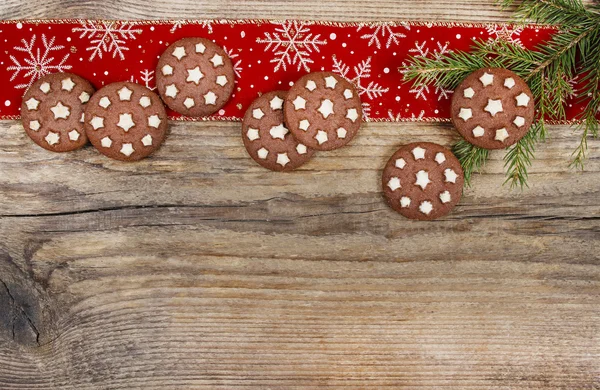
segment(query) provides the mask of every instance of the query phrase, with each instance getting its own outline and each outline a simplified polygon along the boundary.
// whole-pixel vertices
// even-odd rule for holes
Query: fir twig
[[[478,147],[464,140],[459,140],[451,149],[460,162],[464,172],[465,185],[469,187],[471,186],[471,180],[473,173],[480,171],[488,158],[489,154],[489,150]]]

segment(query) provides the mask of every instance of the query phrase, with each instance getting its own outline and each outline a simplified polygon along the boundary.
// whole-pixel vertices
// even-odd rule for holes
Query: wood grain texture
[[[381,169],[389,156],[403,143],[429,141],[450,145],[457,136],[449,125],[367,124],[349,148],[320,154],[297,172],[286,174],[267,172],[245,155],[237,123],[173,123],[167,143],[152,158],[132,165],[108,160],[89,147],[64,156],[46,152],[29,141],[18,122],[0,121],[0,389],[294,389],[307,388],[600,389],[600,143],[592,140],[586,172],[571,172],[566,165],[579,137],[569,127],[552,127],[549,141],[540,146],[530,176],[530,188],[521,194],[503,186],[503,152],[493,152],[484,174],[478,175],[452,216],[435,222],[407,221],[386,207],[379,191]],[[331,2],[329,8],[313,2],[279,2],[275,11],[269,2],[118,2],[60,1],[31,5],[9,0],[0,6],[3,17],[309,17],[358,19],[411,18],[422,7],[431,18],[482,20],[503,18],[491,2],[382,2],[362,9],[359,2]]]

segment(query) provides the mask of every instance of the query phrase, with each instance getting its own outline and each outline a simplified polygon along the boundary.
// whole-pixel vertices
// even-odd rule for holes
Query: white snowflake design
[[[261,43],[266,44],[265,51],[271,50],[276,57],[269,61],[275,64],[274,72],[276,72],[280,69],[287,70],[287,65],[297,65],[297,70],[311,71],[309,65],[314,62],[310,57],[311,53],[320,51],[319,46],[325,45],[328,41],[320,39],[320,34],[312,34],[306,23],[301,23],[297,21],[289,21],[280,24],[273,33],[265,32],[263,39],[257,37],[257,43]]]
[[[237,79],[241,78],[241,73],[243,69],[241,65],[242,61],[239,57],[239,53],[234,53],[234,49],[228,49],[224,46],[223,48],[227,55],[228,55],[232,62],[235,75]]]
[[[66,64],[70,54],[66,53],[58,63],[54,63],[55,56],[51,56],[52,52],[63,50],[65,47],[61,45],[55,45],[55,36],[48,39],[42,33],[41,38],[43,48],[36,47],[36,35],[33,35],[30,41],[21,40],[23,46],[16,46],[12,49],[27,54],[20,60],[13,55],[9,55],[13,65],[7,67],[7,70],[13,72],[10,81],[14,81],[23,71],[23,78],[28,79],[27,81],[16,85],[15,88],[20,89],[27,89],[38,79],[50,73],[59,72],[63,72],[72,68],[71,65]]]
[[[206,28],[209,34],[213,34],[213,27],[212,29],[213,21],[211,20],[204,20],[199,23],[202,27]],[[173,33],[178,29],[182,27],[186,22],[185,20],[178,20],[173,22],[173,26],[170,30],[171,33]]]
[[[79,39],[88,38],[91,45],[85,51],[92,51],[89,60],[91,61],[97,56],[102,59],[103,53],[112,53],[113,58],[119,57],[123,61],[125,58],[125,51],[130,50],[126,45],[127,40],[135,40],[137,35],[142,33],[141,28],[134,28],[136,25],[131,22],[109,21],[110,22],[90,21],[83,21],[81,27],[74,27],[71,31],[80,33]]]
[[[453,52],[449,47],[449,42],[442,43],[438,41],[433,49],[428,47],[427,46],[427,41],[420,42],[416,41],[414,47],[408,50],[415,58],[422,57],[422,58],[431,57],[438,59],[447,54]],[[430,92],[430,86],[423,84],[413,85],[413,88],[409,90],[409,93],[415,94],[415,99],[422,99],[426,101],[427,97]],[[449,99],[453,91],[442,88],[443,87],[436,86],[434,92],[437,96],[439,101],[443,99]],[[407,64],[403,62],[403,69],[400,73],[406,73]]]
[[[371,78],[371,57],[369,57],[365,60],[362,61],[352,68],[354,77],[349,77],[350,66],[345,64],[340,60],[333,56],[333,71],[352,83],[357,89],[359,96],[365,95],[371,101],[382,96],[385,93],[389,91],[389,88],[385,88],[373,81],[367,82],[369,83],[365,85],[362,83]],[[371,105],[369,102],[365,102],[363,97],[362,101],[363,111],[363,119],[368,120],[371,110]]]
[[[140,75],[138,80],[132,75],[130,79],[130,82],[143,84],[145,87],[151,90],[155,90],[156,89],[155,80],[154,82],[155,75],[155,71],[153,70],[145,69],[140,71]]]
[[[511,43],[519,46],[524,48],[524,46],[519,37],[522,32],[523,32],[523,28],[513,26],[505,24],[499,24],[497,25],[489,25],[486,29],[490,37],[488,41],[489,43],[493,43],[497,41],[503,41]]]
[[[397,45],[399,44],[399,40],[406,37],[406,35],[400,32],[395,32],[393,27],[397,26],[393,23],[383,23],[374,27],[368,27],[364,24],[360,24],[357,29],[357,32],[361,31],[362,28],[374,28],[372,33],[363,34],[360,38],[369,40],[368,45],[369,47],[374,45],[380,50],[382,46],[381,41],[387,38],[385,45],[386,48],[390,48],[392,44]],[[401,23],[401,26],[405,28],[406,30],[410,30],[410,25],[406,23]]]
[[[399,113],[395,115],[393,114],[392,110],[388,110],[388,118],[393,122],[402,122],[404,118],[402,118],[401,113]],[[411,120],[414,121],[420,121],[424,118],[425,112],[425,110],[421,110],[418,116],[413,113],[411,115]]]

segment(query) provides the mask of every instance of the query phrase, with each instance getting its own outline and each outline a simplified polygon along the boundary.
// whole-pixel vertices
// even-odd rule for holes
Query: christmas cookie
[[[242,136],[245,147],[252,158],[263,167],[275,171],[290,171],[302,165],[312,157],[314,151],[295,140],[285,125],[283,119],[283,104],[288,92],[280,91],[275,91],[263,95],[255,100],[248,108],[242,121]]]
[[[395,210],[407,218],[421,220],[432,220],[448,214],[461,198],[464,180],[463,171],[457,158],[447,149],[437,144],[423,142],[421,143],[413,143],[402,147],[393,155],[384,168],[382,180],[383,193],[389,205]]]
[[[165,137],[167,128],[167,117],[163,103],[157,95],[145,87],[138,84],[127,82],[120,82],[107,85],[95,93],[87,104],[85,112],[85,129],[90,142],[103,154],[111,158],[124,161],[135,161],[144,158],[159,148]]]
[[[318,150],[331,150],[339,148],[349,143],[359,130],[362,119],[362,106],[358,93],[352,84],[345,79],[335,74],[326,72],[319,72],[309,74],[299,79],[290,90],[286,99],[284,107],[285,122],[296,139],[311,148]]]
[[[534,102],[532,93],[524,80],[509,70],[498,68],[485,68],[474,72],[465,79],[454,92],[451,104],[451,115],[453,124],[464,138],[469,142],[477,146],[487,149],[501,149],[516,143],[527,133],[534,119]]]
[[[53,73],[45,76],[33,83],[24,96],[21,108],[21,115],[24,128],[29,137],[38,145],[50,151],[61,152],[71,151],[79,148],[87,143],[87,138],[83,124],[83,117],[84,107],[94,93],[94,88],[88,81],[74,74],[68,73]]]
[[[157,88],[160,95],[167,106],[177,112],[187,116],[197,117],[206,116],[214,113],[224,106],[231,96],[234,86],[234,70],[230,59],[223,49],[208,39],[200,38],[184,38],[170,45],[160,57],[156,71]]]

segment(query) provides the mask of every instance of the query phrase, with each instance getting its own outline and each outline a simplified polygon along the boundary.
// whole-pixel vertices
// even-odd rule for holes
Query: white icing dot
[[[4,103],[5,106],[7,107],[11,105],[11,104],[10,100],[6,100]]]
[[[331,33],[329,37],[331,40],[335,40],[337,36],[336,35],[335,33]]]
[[[390,72],[390,69],[386,67],[386,68],[383,69],[383,71],[386,75],[387,74]]]
[[[18,29],[22,29],[23,26],[21,22],[20,22],[16,24],[16,28]]]

